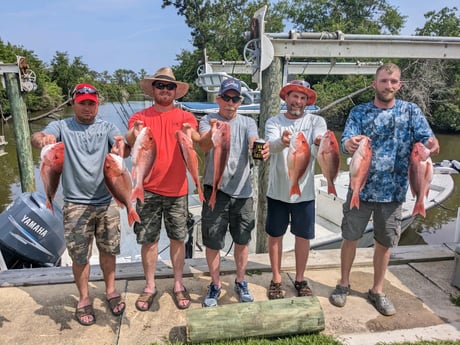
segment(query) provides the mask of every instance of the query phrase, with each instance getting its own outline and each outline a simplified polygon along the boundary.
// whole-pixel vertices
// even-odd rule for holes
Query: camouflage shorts
[[[91,256],[93,240],[95,238],[97,247],[100,252],[108,254],[117,255],[120,253],[120,223],[119,210],[114,203],[107,205],[96,205],[78,204],[65,202],[63,208],[64,228],[64,232],[68,254],[76,264],[86,264]]]
[[[137,244],[154,243],[159,240],[162,227],[162,217],[164,217],[164,223],[166,230],[169,239],[184,241],[187,234],[188,201],[187,196],[177,197],[169,197],[156,194],[145,190],[144,195],[144,205],[138,201],[137,206],[137,212],[143,222],[134,224],[134,231],[137,236]]]

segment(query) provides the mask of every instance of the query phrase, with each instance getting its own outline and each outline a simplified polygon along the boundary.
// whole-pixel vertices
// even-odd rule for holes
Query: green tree
[[[279,11],[286,14],[288,20],[292,22],[297,30],[308,32],[317,32],[328,31],[333,32],[339,30],[348,34],[398,34],[402,27],[407,17],[403,16],[398,13],[397,9],[388,4],[387,0],[280,0],[277,6]]]

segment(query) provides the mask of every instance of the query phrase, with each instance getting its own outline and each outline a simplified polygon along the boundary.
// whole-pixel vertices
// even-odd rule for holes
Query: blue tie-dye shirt
[[[412,147],[415,142],[425,142],[434,135],[424,115],[416,104],[396,99],[395,105],[387,110],[376,107],[372,101],[352,107],[341,140],[341,148],[343,152],[347,153],[344,145],[345,141],[354,136],[365,135],[371,138],[372,154],[372,162],[366,184],[360,194],[360,200],[372,202],[405,202],[408,185],[408,169]]]

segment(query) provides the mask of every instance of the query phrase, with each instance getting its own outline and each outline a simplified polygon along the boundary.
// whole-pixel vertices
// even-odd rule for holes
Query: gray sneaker
[[[373,306],[383,315],[386,316],[390,316],[395,314],[396,312],[395,308],[393,304],[388,297],[387,298],[385,294],[372,293],[370,289],[368,292],[368,299]]]
[[[235,285],[234,287],[239,296],[239,301],[242,302],[253,302],[254,298],[251,292],[249,291],[247,282],[246,281],[240,282],[236,282],[235,280]]]
[[[336,285],[336,287],[332,292],[329,298],[330,303],[335,306],[339,307],[343,307],[346,303],[347,295],[351,294],[350,293],[350,286],[346,287],[340,285]]]
[[[204,307],[211,307],[219,305],[217,301],[221,293],[221,288],[218,287],[218,286],[211,283],[208,287],[207,293],[202,303],[203,308]]]

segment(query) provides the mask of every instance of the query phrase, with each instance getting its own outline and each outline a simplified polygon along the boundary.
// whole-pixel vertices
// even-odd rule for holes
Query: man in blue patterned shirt
[[[351,109],[341,140],[341,148],[344,153],[353,154],[357,149],[362,138],[367,137],[371,138],[372,161],[365,185],[359,194],[360,207],[350,209],[351,189],[343,206],[341,261],[341,279],[329,298],[333,305],[343,308],[350,290],[350,274],[356,251],[358,241],[362,236],[372,214],[374,225],[374,280],[372,288],[368,292],[368,299],[382,315],[392,316],[396,311],[391,301],[383,292],[383,284],[390,257],[391,248],[398,244],[401,232],[402,203],[404,202],[408,186],[408,172],[411,150],[414,143],[421,142],[430,150],[431,154],[438,154],[440,146],[420,108],[414,103],[404,101],[394,98],[402,85],[400,68],[396,64],[388,63],[378,67],[372,86],[376,90],[373,101],[358,105]]]

